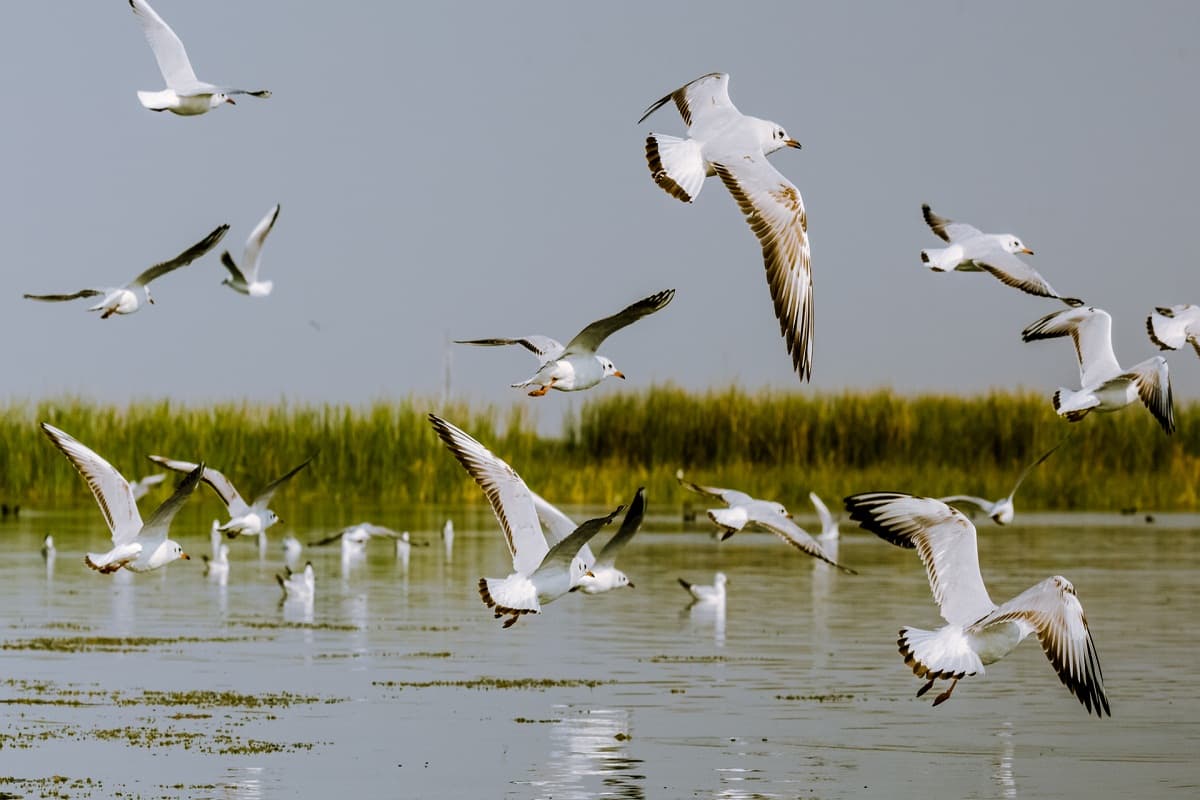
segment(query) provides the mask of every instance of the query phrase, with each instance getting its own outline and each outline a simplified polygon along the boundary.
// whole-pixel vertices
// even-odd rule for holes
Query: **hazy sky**
[[[446,338],[542,333],[566,340],[585,324],[664,287],[679,292],[667,309],[613,336],[603,349],[636,387],[669,379],[685,386],[798,387],[774,317],[758,245],[723,185],[711,178],[694,205],[681,204],[652,184],[642,151],[648,130],[681,135],[684,124],[669,106],[638,127],[645,106],[706,71],[731,72],[730,97],[743,112],[777,121],[804,145],[771,158],[801,190],[807,207],[817,299],[813,391],[851,387],[974,392],[995,386],[1076,387],[1079,377],[1068,342],[1020,343],[1019,330],[1060,304],[1019,293],[982,274],[933,274],[919,264],[919,249],[939,244],[921,221],[920,204],[992,232],[1013,232],[1038,253],[1031,261],[1058,288],[1112,312],[1117,358],[1129,365],[1157,352],[1143,330],[1152,306],[1200,300],[1194,229],[1200,224],[1199,5],[1086,3],[638,3],[320,4],[270,0],[158,0],[155,7],[183,38],[200,79],[274,91],[193,119],[149,112],[138,104],[134,90],[163,88],[156,64],[126,1],[9,4],[0,31],[5,112],[0,220],[9,275],[0,305],[5,355],[1,398],[29,398],[74,391],[115,401],[140,398],[361,401],[441,390]],[[196,241],[222,221],[233,226],[223,245],[238,255],[253,224],[277,201],[283,211],[264,252],[264,277],[275,280],[275,294],[259,302],[229,291],[216,252],[153,285],[157,305],[103,322],[85,303],[41,304],[20,295],[120,283]],[[521,400],[507,384],[531,375],[537,364],[524,350],[454,349],[454,390],[475,400]],[[1189,350],[1169,358],[1178,400],[1200,392],[1200,363]],[[539,407],[561,409],[572,396],[552,392]]]

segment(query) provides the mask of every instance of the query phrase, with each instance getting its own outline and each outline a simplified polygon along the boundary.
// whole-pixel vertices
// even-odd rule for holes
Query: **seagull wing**
[[[940,216],[933,212],[928,204],[922,204],[922,211],[925,221],[936,235],[948,243],[960,241],[977,236],[984,236],[983,232],[971,225],[957,222]]]
[[[1103,685],[1103,678],[1098,656],[1083,610],[1072,584],[1059,575],[1042,581],[1001,606],[992,614],[971,627],[969,631],[974,632],[999,623],[1013,621],[1023,622],[1033,628],[1046,655],[1062,682],[1088,710],[1100,717],[1111,713]]]
[[[1045,461],[1058,449],[1066,442],[1066,437],[1064,439],[1042,454],[1037,460],[1025,467],[1018,477],[1011,491],[1008,496],[1011,499],[1028,475],[1037,467]]]
[[[324,546],[341,540],[344,534],[359,527],[358,525],[354,525],[339,530],[319,540],[307,542],[307,547],[313,547]]]
[[[185,477],[176,487],[172,495],[158,507],[146,522],[138,537],[145,540],[160,540],[165,539],[171,522],[203,478],[204,465],[200,464]]]
[[[542,563],[549,549],[540,525],[531,492],[521,478],[512,468],[459,428],[430,413],[429,418],[437,434],[485,493],[501,526],[513,558],[514,570],[523,575],[531,575]]]
[[[244,284],[248,284],[249,282],[244,274],[233,259],[232,255],[227,251],[223,251],[220,258],[222,263],[231,274],[236,283]]]
[[[760,154],[725,158],[725,163],[713,163],[713,168],[735,199],[760,243],[776,316],[795,370],[803,381],[811,376],[813,320],[813,291],[806,214],[802,198],[797,188]]]
[[[968,503],[976,506],[985,514],[991,514],[996,504],[989,500],[975,496],[961,495],[954,495],[937,498],[937,500],[948,504],[953,503]]]
[[[63,452],[86,481],[96,500],[111,532],[114,545],[126,544],[134,540],[143,526],[131,488],[127,481],[115,468],[99,455],[63,431],[43,422],[40,426],[58,449]]]
[[[775,513],[752,513],[749,521],[776,535],[788,544],[808,555],[827,563],[849,574],[857,574],[855,571],[839,564],[828,556],[815,539],[789,518]]]
[[[621,506],[605,517],[590,519],[583,523],[567,537],[550,548],[534,572],[541,573],[550,571],[569,570],[571,564],[582,548],[592,538],[622,510],[623,506]]]
[[[250,508],[243,499],[231,482],[218,470],[206,466],[202,475],[202,480],[214,490],[227,507],[231,516],[239,516],[248,512]],[[148,455],[150,460],[176,472],[189,473],[196,468],[199,464],[164,457],[156,455]]]
[[[980,574],[975,527],[962,513],[939,500],[889,492],[870,492],[846,497],[845,506],[851,518],[865,529],[898,546],[916,550],[926,568],[932,592],[944,619],[950,624],[963,625],[975,622],[996,608],[987,591]]]
[[[267,236],[271,231],[278,217],[281,207],[278,203],[262,219],[253,230],[247,240],[243,260],[251,281],[257,280],[261,251]]]
[[[745,505],[753,502],[753,498],[745,493],[735,490],[699,485],[686,480],[682,470],[677,470],[676,479],[683,488],[698,494],[719,500],[728,506],[736,506]]]
[[[384,526],[368,523],[361,525],[371,537],[375,537],[397,539],[401,538],[401,533]]]
[[[837,531],[836,523],[830,511],[818,495],[814,492],[810,492],[809,497],[818,515],[822,529],[822,535],[828,534]]]
[[[644,519],[646,506],[644,488],[639,487],[626,513],[620,528],[601,550],[596,560],[597,564],[612,566],[619,550],[624,547],[639,529]]]
[[[968,247],[964,249],[966,256],[979,266],[1007,285],[1018,289],[1032,295],[1060,299],[1071,305],[1079,305],[1080,301],[1073,298],[1063,298],[1037,271],[1014,254],[1007,251],[998,246],[993,239],[980,239],[987,246],[977,249]]]
[[[1114,354],[1111,341],[1111,317],[1106,311],[1092,307],[1078,307],[1052,313],[1030,324],[1021,334],[1025,342],[1068,336],[1074,341],[1080,368],[1081,387],[1090,387],[1114,377],[1122,372]]]
[[[1172,434],[1175,430],[1173,411],[1173,394],[1170,382],[1167,362],[1160,356],[1155,356],[1136,365],[1113,380],[1130,380],[1134,382],[1141,400],[1167,434]]]
[[[163,78],[168,88],[175,89],[184,88],[198,82],[182,42],[175,33],[145,0],[129,0],[129,4],[142,26],[144,34],[153,52]]]
[[[557,359],[562,355],[564,348],[562,344],[549,337],[536,334],[518,338],[494,338],[471,340],[455,340],[455,343],[466,344],[478,346],[501,346],[517,344],[523,347],[532,353],[543,363]]]
[[[295,475],[309,465],[315,456],[311,456],[269,484],[256,496],[250,506],[256,509],[266,509],[268,506],[275,492]]]
[[[131,288],[144,286],[161,276],[189,264],[209,251],[221,240],[229,228],[228,224],[223,224],[215,229],[202,240],[193,245],[172,259],[155,265],[145,270],[127,285]]]
[[[648,107],[638,122],[638,125],[657,110],[669,102],[674,101],[683,119],[689,130],[696,126],[702,127],[709,122],[719,117],[738,113],[728,94],[729,75],[725,73],[710,73],[694,80],[660,99]]]
[[[665,307],[675,295],[675,289],[668,289],[647,297],[632,304],[615,314],[592,323],[579,332],[566,346],[563,352],[563,356],[574,354],[594,354],[605,339],[618,330],[631,324],[636,321]]]
[[[546,539],[551,546],[561,541],[574,532],[578,526],[563,512],[530,489],[537,515],[546,532]],[[589,569],[596,562],[596,558],[589,545],[585,544],[579,551],[579,557]]]
[[[1158,307],[1146,320],[1147,331],[1152,341],[1162,350],[1181,349],[1190,338],[1200,354],[1200,344],[1195,340],[1200,330],[1200,307],[1188,303],[1169,307]]]
[[[23,298],[44,301],[49,301],[53,302],[68,301],[81,298],[100,296],[106,294],[103,291],[94,289],[84,289],[72,294],[58,294],[44,295],[24,294]]]

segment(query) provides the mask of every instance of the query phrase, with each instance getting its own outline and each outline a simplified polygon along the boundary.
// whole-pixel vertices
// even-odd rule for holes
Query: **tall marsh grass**
[[[560,437],[539,436],[531,404],[523,399],[509,408],[439,405],[414,398],[358,406],[233,403],[195,406],[163,400],[119,407],[73,398],[9,405],[0,412],[0,501],[29,507],[84,506],[92,502],[78,476],[40,431],[37,422],[50,421],[98,451],[129,478],[156,470],[147,453],[207,462],[223,471],[248,495],[312,454],[317,459],[280,494],[279,508],[309,503],[392,505],[482,503],[482,495],[433,434],[425,415],[433,408],[510,462],[537,491],[563,503],[610,504],[626,501],[636,486],[645,485],[660,508],[685,501],[673,478],[681,466],[697,481],[735,487],[807,510],[807,491],[815,490],[834,506],[846,493],[892,488],[926,494],[970,493],[995,498],[1007,493],[1022,468],[1069,433],[1069,442],[1027,480],[1020,493],[1021,509],[1116,509],[1128,507],[1182,510],[1200,509],[1200,411],[1195,404],[1177,407],[1178,434],[1167,438],[1144,410],[1132,408],[1115,415],[1094,415],[1074,426],[1059,420],[1040,393],[998,393],[969,397],[930,395],[907,396],[885,391],[820,394],[729,389],[696,393],[665,385],[627,393],[599,392],[567,420]]]

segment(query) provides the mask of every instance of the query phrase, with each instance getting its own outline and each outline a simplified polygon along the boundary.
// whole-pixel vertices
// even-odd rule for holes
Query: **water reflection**
[[[1005,722],[996,734],[1000,742],[1000,749],[993,773],[993,779],[1000,789],[1000,796],[1007,800],[1018,797],[1017,789],[1013,772],[1014,760],[1014,749],[1012,722]]]
[[[630,755],[631,729],[631,713],[625,709],[556,707],[556,711],[564,714],[564,718],[554,724],[550,731],[550,753],[534,782],[545,796],[570,800],[589,800],[598,796],[637,799],[645,798],[645,776],[640,769],[642,761]]]
[[[683,611],[689,623],[689,630],[701,636],[710,631],[716,646],[722,648],[725,644],[726,622],[726,602],[722,600],[718,602],[694,602]]]

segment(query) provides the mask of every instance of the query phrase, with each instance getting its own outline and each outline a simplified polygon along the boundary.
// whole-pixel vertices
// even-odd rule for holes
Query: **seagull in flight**
[[[161,484],[166,478],[166,473],[156,473],[151,475],[145,476],[130,484],[135,500],[139,500],[146,496],[152,488]]]
[[[1002,659],[1030,634],[1035,634],[1061,681],[1089,711],[1100,717],[1111,713],[1096,649],[1073,584],[1061,575],[1045,579],[1000,606],[991,601],[979,569],[976,529],[962,513],[939,500],[889,492],[870,492],[847,497],[844,504],[852,520],[891,544],[917,551],[927,572],[932,594],[947,625],[935,631],[903,627],[898,638],[899,651],[916,676],[928,681],[916,694],[922,697],[939,680],[950,680],[950,686],[933,700],[935,706],[947,701],[961,678],[985,673],[984,666]]]
[[[232,276],[225,279],[221,283],[240,293],[252,297],[264,297],[270,294],[273,288],[273,282],[257,280],[262,248],[278,217],[281,205],[277,204],[255,227],[247,240],[243,256],[243,268],[239,268],[229,252],[225,250],[221,256],[222,263]]]
[[[247,504],[234,486],[222,473],[208,466],[203,470],[202,479],[211,487],[226,506],[231,518],[217,529],[232,539],[240,535],[261,537],[267,529],[279,521],[277,514],[267,507],[275,492],[283,485],[312,461],[310,457],[265,487],[254,499],[252,503]],[[194,463],[172,459],[156,455],[149,455],[150,460],[176,472],[191,472],[198,466]],[[260,549],[263,542],[260,537]]]
[[[429,419],[438,435],[487,496],[504,533],[512,558],[514,572],[504,579],[480,577],[478,590],[485,605],[493,609],[496,618],[508,616],[502,627],[509,628],[524,614],[540,613],[543,605],[557,599],[579,584],[587,569],[578,555],[582,547],[621,511],[621,506],[605,517],[588,520],[551,547],[543,533],[531,492],[519,475],[506,463],[460,429],[431,413]]]
[[[776,502],[756,499],[740,491],[699,485],[686,480],[680,469],[675,475],[681,486],[695,493],[718,500],[728,507],[721,509],[708,509],[707,516],[721,529],[723,541],[747,526],[760,528],[774,534],[788,544],[805,553],[850,574],[857,574],[853,570],[839,564],[829,556],[818,542],[792,520],[792,516],[782,504]]]
[[[1093,307],[1077,307],[1053,313],[1030,324],[1021,334],[1025,342],[1070,336],[1074,343],[1080,370],[1081,389],[1076,392],[1062,387],[1054,393],[1052,401],[1056,413],[1071,422],[1082,420],[1090,411],[1115,412],[1140,399],[1168,435],[1174,433],[1173,399],[1167,363],[1161,356],[1154,356],[1127,369],[1122,369],[1116,359],[1111,342],[1111,317],[1106,311]]]
[[[1015,512],[1013,499],[1017,490],[1028,475],[1038,466],[1048,459],[1065,441],[1065,439],[1044,453],[1035,461],[1027,466],[1020,474],[1008,495],[993,502],[982,498],[966,495],[955,495],[938,498],[941,502],[950,503],[967,503],[975,505],[998,525],[1006,525],[1012,522]]]
[[[402,538],[403,534],[383,526],[364,522],[348,526],[324,538],[309,543],[309,547],[323,546],[337,542],[341,543],[342,554],[343,558],[366,553],[367,544],[371,538],[386,538],[397,540]]]
[[[182,42],[176,34],[149,4],[146,0],[129,0],[129,4],[141,24],[145,36],[152,50],[167,88],[159,91],[137,91],[138,99],[143,106],[154,111],[170,111],[178,115],[189,116],[202,114],[225,103],[236,104],[232,95],[245,94],[263,98],[271,97],[270,91],[262,89],[252,90],[222,87],[198,80]]]
[[[645,515],[645,503],[644,488],[639,488],[626,513],[618,532],[607,542],[598,555],[593,555],[590,545],[586,544],[579,550],[578,556],[586,569],[578,584],[571,591],[577,590],[589,595],[594,595],[624,587],[635,588],[625,573],[615,567],[615,560],[618,553],[639,530]],[[561,541],[579,527],[560,510],[535,493],[531,492],[538,517],[547,532],[547,537],[551,544]]]
[[[589,324],[564,346],[548,336],[532,335],[516,338],[495,338],[468,340],[456,340],[456,343],[483,346],[521,345],[537,357],[541,366],[536,374],[523,382],[512,384],[513,388],[538,387],[529,392],[530,396],[543,396],[552,388],[561,391],[579,391],[595,386],[605,377],[612,376],[625,379],[624,374],[618,370],[609,358],[597,354],[597,349],[610,335],[640,319],[665,307],[673,298],[675,290],[668,289],[633,303],[618,313]]]
[[[43,422],[40,426],[53,443],[68,459],[88,484],[111,532],[112,548],[104,553],[86,553],[85,562],[89,567],[102,573],[112,573],[123,567],[134,572],[145,572],[160,568],[175,560],[190,558],[178,543],[167,538],[170,523],[199,483],[204,465],[197,465],[176,488],[173,494],[143,523],[128,481],[110,464],[95,452],[58,428]]]
[[[670,195],[689,204],[698,196],[706,176],[718,176],[734,198],[760,244],[776,316],[794,367],[801,380],[810,380],[812,367],[813,293],[806,211],[798,188],[769,163],[766,156],[785,147],[798,149],[802,146],[778,124],[742,114],[731,102],[728,91],[729,74],[710,72],[658,100],[646,110],[638,124],[673,100],[687,128],[688,139],[650,132],[644,150],[653,181]]]
[[[136,313],[141,304],[136,291],[140,289],[144,294],[147,303],[155,304],[149,289],[150,282],[168,273],[185,266],[207,253],[223,238],[229,226],[225,224],[217,227],[209,235],[174,258],[148,268],[132,280],[120,287],[98,288],[87,288],[71,294],[57,294],[45,295],[23,294],[24,298],[52,302],[68,301],[81,298],[102,297],[100,301],[87,310],[100,311],[102,320],[115,314],[122,315]]]
[[[939,216],[933,212],[928,204],[922,204],[922,210],[925,221],[933,232],[950,246],[943,248],[929,248],[921,251],[921,260],[934,271],[988,272],[1005,284],[1033,295],[1057,299],[1072,307],[1083,305],[1081,300],[1062,296],[1034,269],[1018,258],[1018,254],[1033,255],[1033,251],[1011,234],[986,234],[973,226]]]
[[[1200,306],[1189,304],[1179,304],[1168,307],[1157,307],[1153,313],[1147,317],[1146,326],[1151,340],[1163,350],[1177,350],[1190,343],[1200,356]]]

